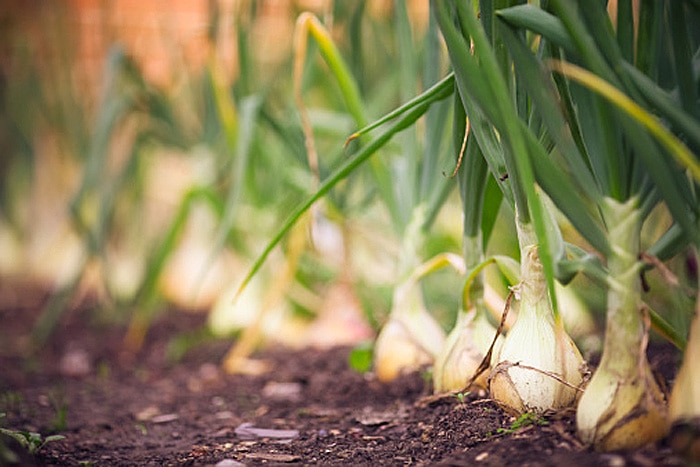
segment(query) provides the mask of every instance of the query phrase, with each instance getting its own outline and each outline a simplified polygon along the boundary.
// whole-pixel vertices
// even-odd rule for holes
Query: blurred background
[[[432,107],[428,116],[395,137],[381,151],[335,186],[276,248],[236,302],[232,296],[291,211],[367,142],[362,138],[343,149],[349,135],[425,90],[449,72],[444,45],[430,16],[428,0],[334,2],[330,0],[124,0],[117,2],[94,0],[4,0],[0,10],[0,310],[25,310],[33,319],[30,347],[40,348],[70,310],[87,310],[96,322],[124,326],[124,347],[135,352],[142,346],[154,319],[175,309],[201,314],[207,322],[202,337],[242,338],[244,356],[262,339],[294,346],[369,343],[390,315],[392,292],[404,272],[439,253],[462,253],[462,210],[453,173],[456,164],[451,137],[452,111],[448,100]],[[446,331],[453,327],[464,279],[453,270],[439,270],[422,279],[428,309]],[[579,342],[590,337],[589,349],[599,350],[604,292],[583,278],[572,286],[586,300],[582,318],[567,318],[569,330]],[[511,212],[499,205],[488,207],[496,223],[487,249],[500,255],[519,256]],[[686,329],[691,301],[664,286],[654,287],[657,306],[676,329]],[[487,278],[496,293],[491,309],[497,316],[508,290],[502,277]],[[645,238],[656,238],[667,220],[661,211]],[[343,77],[329,59],[331,45],[348,70]],[[565,239],[581,246],[583,242],[561,218]],[[297,20],[310,11],[321,26]],[[302,37],[308,42],[295,52],[294,43]],[[312,136],[317,160],[308,148]]]
[[[41,346],[68,310],[88,307],[97,320],[125,324],[125,346],[138,350],[154,317],[173,308],[206,314],[212,335],[234,336],[264,313],[260,332],[290,345],[358,343],[371,337],[389,312],[402,234],[392,223],[392,208],[377,193],[401,186],[378,187],[364,166],[334,189],[302,226],[278,247],[234,308],[231,297],[251,265],[288,213],[348,156],[342,145],[357,126],[315,41],[310,39],[303,62],[302,92],[319,156],[317,173],[308,160],[300,114],[293,90],[293,43],[297,18],[305,10],[318,16],[349,67],[369,121],[383,115],[431,83],[423,77],[426,63],[438,64],[431,72],[441,77],[446,71],[445,60],[427,61],[428,0],[401,2],[398,11],[391,0],[345,2],[286,0],[171,0],[136,1],[62,0],[57,2],[6,0],[0,7],[0,297],[3,308],[37,309],[32,345]],[[426,252],[460,251],[460,207],[448,176],[454,165],[447,142],[438,150],[442,158],[434,176],[442,180],[437,218],[426,242]],[[457,308],[460,278],[441,271],[430,278],[429,301],[435,315],[449,328]],[[389,145],[380,157],[387,165],[406,160],[406,142]],[[411,143],[418,159],[425,149],[419,125]]]

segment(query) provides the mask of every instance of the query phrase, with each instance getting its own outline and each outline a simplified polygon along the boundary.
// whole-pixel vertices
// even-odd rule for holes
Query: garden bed
[[[483,394],[470,393],[462,397],[430,398],[430,386],[425,375],[413,374],[391,384],[381,384],[370,374],[361,374],[348,366],[349,348],[291,350],[268,345],[255,357],[268,361],[271,370],[259,376],[225,375],[218,366],[232,341],[207,339],[187,348],[183,343],[196,343],[204,324],[204,315],[173,310],[163,314],[151,327],[144,348],[134,356],[123,350],[124,327],[96,322],[94,310],[86,307],[70,311],[42,351],[30,357],[26,355],[27,336],[38,313],[40,300],[16,298],[2,301],[0,339],[0,413],[7,413],[0,423],[5,429],[40,433],[42,438],[55,433],[66,438],[46,443],[34,456],[25,456],[22,462],[43,465],[217,465],[292,465],[508,465],[683,465],[663,443],[628,453],[595,453],[576,439],[572,411],[539,417],[515,419],[503,412]],[[651,365],[672,378],[678,355],[658,344],[650,350]],[[181,358],[172,359],[184,347],[189,349]],[[5,442],[18,451],[19,447],[5,437]]]

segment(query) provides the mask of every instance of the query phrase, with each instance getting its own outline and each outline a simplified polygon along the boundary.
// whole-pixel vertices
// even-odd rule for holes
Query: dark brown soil
[[[296,351],[267,347],[256,356],[271,361],[273,370],[259,377],[225,375],[218,365],[232,342],[209,339],[193,347],[175,363],[170,357],[174,343],[194,339],[203,327],[204,316],[175,311],[165,313],[151,327],[145,347],[135,356],[123,352],[124,327],[96,323],[94,310],[70,311],[41,352],[27,356],[27,335],[36,317],[40,300],[3,300],[0,317],[0,413],[7,413],[0,423],[6,429],[65,435],[64,439],[47,443],[34,457],[23,454],[22,464],[51,465],[340,465],[443,465],[618,466],[683,465],[663,443],[628,453],[595,453],[577,440],[571,413],[553,414],[517,430],[511,430],[514,421],[483,394],[469,394],[462,402],[454,397],[428,403],[429,385],[419,373],[387,385],[348,367],[348,348]],[[649,355],[653,365],[667,371],[675,365],[674,353],[662,352]]]

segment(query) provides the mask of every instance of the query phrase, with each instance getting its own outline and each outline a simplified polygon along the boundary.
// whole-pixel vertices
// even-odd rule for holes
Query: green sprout
[[[0,434],[6,435],[16,440],[31,454],[35,454],[44,447],[47,443],[60,440],[65,438],[65,436],[59,435],[52,435],[44,437],[39,433],[26,431],[16,430],[4,428],[0,428]],[[0,414],[0,418],[7,416],[3,413]]]
[[[366,373],[371,370],[373,355],[373,343],[370,341],[366,341],[358,344],[352,349],[348,358],[348,363],[353,370],[362,373]]]
[[[66,418],[67,412],[67,404],[63,394],[58,391],[52,391],[49,395],[50,402],[55,411],[55,413],[49,425],[52,432],[53,431],[64,431],[67,427],[67,422]]]
[[[472,391],[465,391],[463,392],[459,392],[452,394],[459,402],[461,405],[465,404],[466,400],[466,398],[470,393]]]
[[[510,427],[506,428],[499,428],[495,431],[499,434],[510,434],[515,432],[522,428],[529,426],[544,426],[550,424],[543,416],[531,412],[527,412],[522,414],[512,423]]]

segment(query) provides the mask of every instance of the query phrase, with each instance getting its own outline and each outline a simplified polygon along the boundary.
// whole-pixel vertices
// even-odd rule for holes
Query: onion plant
[[[602,4],[594,2],[582,9],[575,1],[551,1],[547,10],[528,5],[498,10],[498,25],[537,117],[555,145],[553,151],[541,151],[532,137],[530,157],[539,183],[582,235],[604,258],[603,265],[588,253],[576,252],[567,260],[559,262],[554,272],[565,278],[573,270],[584,270],[607,285],[607,321],[602,358],[577,406],[577,424],[580,437],[600,450],[630,449],[659,439],[667,433],[667,410],[664,395],[652,373],[645,355],[650,321],[661,331],[667,331],[664,321],[642,302],[640,275],[647,266],[642,258],[641,230],[652,209],[661,203],[673,216],[673,225],[645,251],[664,260],[698,239],[698,207],[695,191],[698,163],[686,145],[652,115],[657,114],[693,147],[697,144],[698,127],[691,115],[668,106],[676,92],[680,98],[687,91],[682,82],[692,76],[689,50],[695,39],[672,31],[690,31],[680,11],[687,8],[682,2],[641,2],[639,29],[633,30],[632,2],[618,1],[617,23],[613,25]],[[674,50],[674,77],[666,76],[660,42]],[[527,42],[536,37],[539,43]]]
[[[434,392],[439,393],[450,391],[463,391],[487,354],[497,331],[488,318],[483,290],[483,278],[476,267],[484,261],[484,250],[490,236],[502,197],[501,193],[495,186],[493,178],[488,175],[488,167],[474,136],[469,130],[468,123],[461,100],[454,95],[453,148],[458,166],[455,173],[458,177],[463,215],[463,244],[462,251],[466,267],[471,271],[455,323],[437,357],[433,371]],[[484,375],[473,382],[478,386],[485,388],[488,384]]]
[[[641,2],[636,30],[631,0],[619,1],[615,25],[599,1],[581,8],[576,1],[554,0],[533,5],[516,2],[433,1],[434,22],[430,25],[422,93],[413,99],[406,89],[417,86],[412,40],[402,1],[395,5],[403,105],[368,126],[366,93],[319,21],[305,14],[301,19],[340,85],[342,99],[358,130],[351,139],[351,153],[323,170],[324,156],[308,158],[309,167],[319,166],[313,192],[287,218],[241,282],[239,295],[279,242],[322,196],[337,196],[340,183],[358,180],[351,177],[366,161],[401,245],[390,315],[379,336],[375,353],[376,373],[383,381],[437,358],[435,391],[457,390],[468,381],[462,357],[476,341],[469,335],[483,316],[482,268],[497,260],[484,254],[494,221],[489,216],[503,200],[512,210],[520,254],[519,282],[512,290],[519,302],[517,318],[490,362],[489,391],[498,402],[515,413],[544,411],[577,405],[577,427],[582,440],[601,450],[634,448],[663,437],[668,431],[667,403],[645,356],[650,326],[682,348],[684,340],[643,300],[640,275],[653,266],[698,243],[698,131],[693,53],[698,48],[691,26],[697,12],[689,2]],[[440,178],[440,145],[448,121],[449,97],[453,96],[454,149],[464,217],[463,252],[468,277],[457,322],[446,344],[427,309],[417,280],[427,233],[449,188],[449,178]],[[568,282],[581,271],[606,287],[606,330],[601,361],[587,385],[581,354],[563,327],[555,281]],[[670,226],[648,246],[642,243],[642,231],[655,209],[669,212]],[[585,240],[586,246],[565,243],[545,194]],[[443,35],[453,72],[440,81],[436,75],[439,54],[435,23]],[[424,151],[418,151],[416,121],[427,114]],[[306,156],[313,156],[314,125],[305,124]],[[681,373],[675,394],[685,390],[687,370]],[[385,365],[387,353],[411,358]],[[666,62],[658,44],[671,49],[673,60]],[[389,142],[398,141],[399,155],[393,154]]]
[[[489,2],[480,2],[480,21],[472,2],[433,2],[454,70],[456,83],[464,110],[471,123],[471,130],[489,167],[491,177],[499,181],[504,197],[513,206],[517,236],[520,248],[521,280],[517,291],[520,301],[517,320],[506,336],[499,353],[494,360],[489,385],[492,396],[507,409],[519,413],[565,407],[573,403],[582,380],[581,366],[582,358],[571,338],[565,332],[557,307],[553,279],[553,261],[562,255],[563,244],[556,223],[535,186],[533,171],[527,155],[532,150],[528,140],[532,130],[524,127],[522,119],[529,119],[529,109],[520,96],[520,84],[503,52],[502,40],[494,29],[493,5]]]
[[[321,197],[332,193],[341,181],[351,180],[350,175],[379,150],[383,148],[383,154],[370,160],[369,168],[383,207],[388,213],[401,246],[396,257],[391,312],[377,339],[375,350],[375,370],[380,379],[387,381],[406,371],[416,370],[425,363],[431,363],[441,348],[444,340],[444,330],[427,311],[423,292],[413,273],[422,265],[429,228],[433,223],[452,186],[452,180],[442,174],[449,161],[441,144],[445,138],[450,109],[449,102],[441,102],[453,92],[452,78],[438,82],[440,67],[439,42],[435,23],[431,21],[427,32],[425,65],[421,74],[415,59],[415,42],[404,3],[397,2],[394,9],[395,19],[393,23],[396,36],[392,41],[398,49],[399,62],[397,79],[404,91],[397,97],[409,102],[369,126],[367,98],[362,96],[358,82],[320,21],[307,14],[301,16],[299,22],[314,40],[338,82],[343,100],[358,129],[348,141],[347,147],[359,146],[351,156],[345,158],[336,169],[320,180],[317,191],[294,211],[260,256],[239,289],[243,290],[271,252],[284,236]],[[429,115],[423,136],[413,124],[425,114]],[[313,150],[314,133],[306,129],[307,149]],[[426,90],[419,96],[413,99],[413,91],[419,85]],[[386,144],[396,136],[399,143],[391,148]],[[317,160],[321,164],[325,157],[319,156]],[[302,104],[301,109],[303,120],[305,111]],[[297,41],[304,48],[306,42]],[[401,359],[409,354],[414,357]]]

